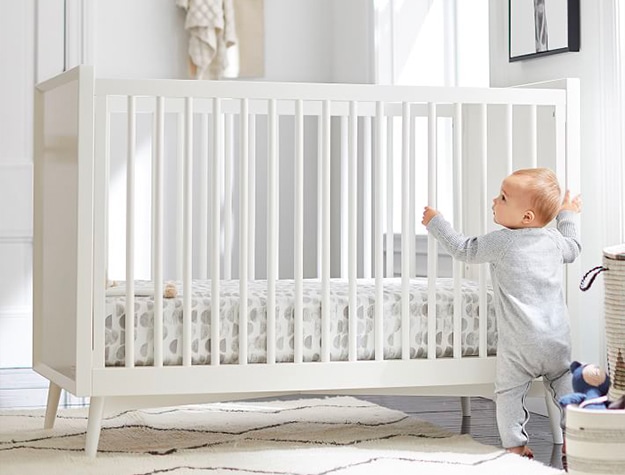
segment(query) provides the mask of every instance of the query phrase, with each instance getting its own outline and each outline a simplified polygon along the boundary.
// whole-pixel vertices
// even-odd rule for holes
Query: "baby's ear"
[[[530,224],[535,220],[536,216],[533,210],[526,210],[523,216],[523,223],[526,224]]]

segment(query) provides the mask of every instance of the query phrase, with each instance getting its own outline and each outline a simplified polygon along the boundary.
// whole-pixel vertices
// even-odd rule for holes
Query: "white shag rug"
[[[88,458],[84,453],[87,409],[67,409],[59,411],[54,429],[43,430],[43,410],[0,412],[0,474],[11,474],[187,474],[208,473],[212,474],[357,475],[404,474],[513,475],[517,474],[556,475],[564,472],[474,441],[467,435],[457,435],[411,416],[351,397],[283,401],[223,403],[132,411],[104,418],[97,458]]]

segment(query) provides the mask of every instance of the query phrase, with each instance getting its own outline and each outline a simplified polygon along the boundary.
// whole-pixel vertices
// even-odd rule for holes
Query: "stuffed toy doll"
[[[576,404],[581,408],[596,410],[607,409],[609,403],[607,395],[610,387],[610,379],[608,374],[598,366],[594,364],[584,364],[573,360],[570,366],[574,393],[568,394],[560,398],[560,405],[564,407],[570,404]],[[565,471],[568,471],[568,467],[566,451],[566,439],[562,448],[562,464]]]
[[[570,404],[577,404],[580,408],[591,409],[606,409],[608,405],[608,401],[607,394],[610,387],[610,378],[608,374],[598,366],[594,364],[584,364],[573,360],[570,366],[572,377],[572,385],[575,392],[561,397],[560,402],[561,406],[566,406]]]

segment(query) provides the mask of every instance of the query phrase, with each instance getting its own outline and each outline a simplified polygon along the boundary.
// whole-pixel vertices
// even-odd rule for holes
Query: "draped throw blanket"
[[[189,46],[188,51],[191,64],[191,75],[197,79],[220,79],[223,75],[224,71],[227,66],[227,59],[226,50],[237,42],[234,15],[234,9],[232,0],[176,0],[176,5],[186,10],[185,28],[189,33]]]

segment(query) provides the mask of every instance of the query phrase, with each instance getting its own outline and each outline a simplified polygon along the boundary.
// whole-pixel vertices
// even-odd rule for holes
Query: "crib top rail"
[[[565,105],[564,92],[544,89],[486,88],[462,88],[411,86],[397,86],[353,84],[305,83],[277,83],[245,81],[212,81],[208,82],[187,80],[137,80],[97,79],[95,85],[95,95],[120,95],[210,98],[215,97],[246,98],[250,100],[263,99],[321,101],[351,101],[372,102],[379,101],[400,103],[405,102],[424,103],[428,102],[443,103],[468,103],[554,105]]]
[[[231,80],[207,81],[168,79],[108,79],[95,77],[92,66],[82,65],[41,83],[36,86],[41,91],[49,90],[76,79],[82,74],[89,73],[94,79],[94,96],[135,96],[212,98],[216,97],[238,99],[259,100],[263,99],[346,102],[352,101],[363,102],[408,103],[467,104],[504,104],[547,106],[566,105],[566,91],[553,89],[549,82],[535,84],[528,88],[484,87],[448,87],[321,83],[298,83]]]

